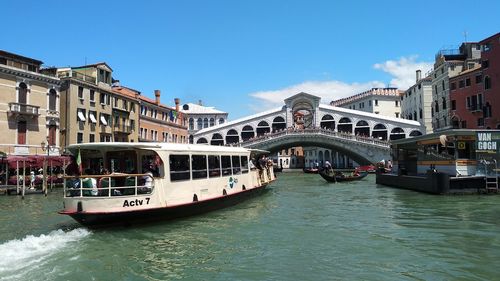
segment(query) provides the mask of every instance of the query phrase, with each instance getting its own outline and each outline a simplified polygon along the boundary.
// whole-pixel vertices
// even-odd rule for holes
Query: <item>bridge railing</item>
[[[376,138],[360,136],[347,133],[340,132],[319,128],[307,128],[305,129],[286,129],[279,131],[262,135],[239,143],[240,146],[245,146],[259,143],[278,138],[287,135],[299,135],[312,134],[325,135],[343,139],[348,140],[355,140],[355,141],[374,145],[386,147],[388,148],[390,146],[390,142],[386,140],[381,140]]]

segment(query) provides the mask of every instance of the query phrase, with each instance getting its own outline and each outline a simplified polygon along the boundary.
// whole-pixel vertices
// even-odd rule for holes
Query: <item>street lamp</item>
[[[50,151],[54,149],[54,148],[55,147],[50,145],[50,139],[48,135],[46,138],[46,142],[45,140],[41,142],[41,147],[43,151],[47,151],[47,158],[44,160],[43,165],[43,189],[46,197],[47,195],[47,189],[48,191],[47,184],[47,171],[46,173],[47,168],[47,164],[48,158],[50,155]]]

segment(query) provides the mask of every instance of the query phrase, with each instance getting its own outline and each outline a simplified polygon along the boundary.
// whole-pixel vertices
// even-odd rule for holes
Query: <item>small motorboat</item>
[[[352,175],[346,175],[341,172],[335,172],[331,171],[329,172],[325,170],[319,172],[320,176],[329,182],[343,182],[359,180],[367,176],[369,174],[366,172],[356,173]]]

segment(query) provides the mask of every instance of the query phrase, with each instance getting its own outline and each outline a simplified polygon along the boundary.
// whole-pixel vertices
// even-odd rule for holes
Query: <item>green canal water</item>
[[[56,212],[61,206],[62,190],[53,191],[48,197],[33,195],[25,197],[0,196],[0,280],[332,280],[500,280],[500,196],[435,196],[377,186],[373,175],[357,183],[329,184],[316,175],[297,173],[283,173],[265,194],[230,208],[190,218],[135,227],[95,230],[89,230]]]

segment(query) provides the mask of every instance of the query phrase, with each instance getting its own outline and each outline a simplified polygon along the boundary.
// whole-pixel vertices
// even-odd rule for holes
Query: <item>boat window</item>
[[[136,158],[137,160],[136,152],[132,150],[112,151],[107,152],[107,158],[106,168],[112,173],[137,173],[136,166]]]
[[[248,161],[248,157],[246,156],[241,156],[241,162],[242,172],[243,174],[248,173],[249,169]]]
[[[189,180],[190,178],[190,169],[189,156],[187,155],[170,155],[169,157],[170,171],[170,180],[173,181]]]
[[[220,177],[221,173],[220,162],[220,156],[210,155],[208,156],[209,170],[209,176],[210,178],[215,177]]]
[[[231,157],[229,156],[221,156],[222,168],[222,175],[224,176],[231,175]]]
[[[192,155],[192,178],[194,179],[207,178],[207,159],[206,155]]]
[[[155,153],[157,152],[150,152],[153,154],[142,155],[141,162],[142,160],[142,173],[146,173],[150,171],[153,175],[155,177],[162,177],[164,176],[163,171],[164,167],[163,166],[163,162],[160,157],[160,156]]]
[[[238,156],[232,156],[232,163],[233,171],[233,175],[241,174],[240,159],[240,157]]]

